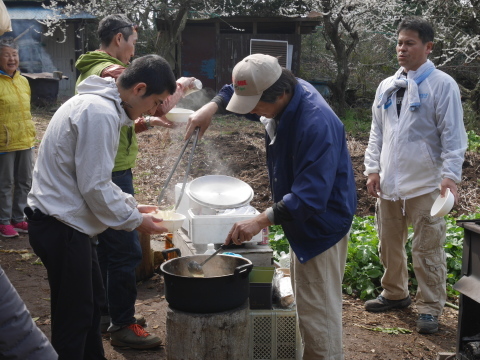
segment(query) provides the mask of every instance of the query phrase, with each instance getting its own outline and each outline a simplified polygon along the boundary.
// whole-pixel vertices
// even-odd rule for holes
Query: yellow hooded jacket
[[[36,133],[30,110],[30,105],[31,91],[28,81],[25,77],[21,76],[19,71],[16,71],[13,78],[0,71],[0,153],[29,149],[33,147]]]

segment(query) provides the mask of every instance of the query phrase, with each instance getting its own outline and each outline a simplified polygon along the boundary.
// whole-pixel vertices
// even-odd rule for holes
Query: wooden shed
[[[176,49],[174,70],[178,76],[193,76],[201,80],[204,86],[217,91],[225,84],[231,83],[231,76],[233,68],[242,58],[254,53],[263,53],[279,57],[279,62],[285,67],[289,68],[297,76],[300,68],[301,36],[313,32],[320,23],[320,18],[304,17],[215,17],[206,19],[193,19],[187,20],[185,28],[182,33],[180,46]],[[160,31],[164,25],[161,19],[157,19],[157,27]],[[164,32],[161,36],[168,36]]]
[[[77,72],[75,66],[75,62],[84,51],[85,34],[82,30],[87,22],[94,21],[95,17],[85,12],[67,17],[60,14],[56,14],[51,10],[43,8],[41,1],[12,1],[4,0],[5,4],[12,23],[13,32],[7,32],[2,37],[7,37],[19,38],[20,70],[24,73],[34,73],[39,80],[41,78],[40,74],[51,74],[60,70],[64,77],[57,85],[59,96],[69,97],[74,95]],[[52,36],[44,36],[48,29],[41,22],[56,17],[66,22],[65,33],[56,30]],[[51,82],[51,76],[45,75],[46,81]]]

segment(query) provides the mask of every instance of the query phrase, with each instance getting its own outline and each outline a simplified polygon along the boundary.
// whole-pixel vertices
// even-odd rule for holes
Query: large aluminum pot
[[[217,255],[206,263],[203,267],[205,277],[192,277],[188,270],[187,265],[192,260],[202,263],[209,255],[194,255],[175,258],[163,263],[160,268],[164,276],[165,298],[171,307],[183,311],[197,313],[209,313],[220,312],[236,308],[245,303],[249,296],[249,274],[253,267],[252,262],[246,258],[227,255]]]

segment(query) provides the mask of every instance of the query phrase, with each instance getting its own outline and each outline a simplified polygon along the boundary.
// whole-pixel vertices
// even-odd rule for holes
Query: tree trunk
[[[206,359],[213,360],[244,360],[249,358],[249,310],[248,301],[239,308],[224,312],[203,314],[190,313],[176,310],[169,307],[167,311],[166,328],[167,328],[166,351],[168,360],[202,360]]]
[[[150,235],[139,232],[139,239],[142,250],[142,261],[136,269],[136,280],[141,281],[149,278],[153,276],[154,272],[154,266],[153,255],[151,249],[150,239]]]
[[[470,96],[469,96],[472,108],[479,116],[480,114],[480,80],[479,80],[476,85],[474,89],[470,91]]]
[[[330,84],[333,94],[333,99],[336,104],[336,112],[338,116],[343,116],[347,108],[346,97],[346,91],[350,73],[349,60],[353,51],[358,43],[359,39],[358,34],[350,24],[344,20],[342,14],[338,13],[336,17],[332,17],[332,13],[333,5],[331,0],[322,0],[323,20],[324,28],[323,33],[327,44],[326,48],[333,54],[337,67],[337,74],[335,80]],[[344,34],[348,34],[348,37]],[[349,39],[347,43],[346,39]]]

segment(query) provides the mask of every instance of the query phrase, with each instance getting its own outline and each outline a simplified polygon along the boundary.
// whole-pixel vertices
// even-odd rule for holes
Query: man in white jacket
[[[376,213],[377,229],[380,241],[379,252],[385,271],[381,282],[383,290],[377,299],[365,302],[366,311],[379,312],[410,306],[411,301],[408,289],[407,257],[405,248],[409,225],[413,226],[412,252],[413,264],[418,286],[416,297],[416,304],[419,315],[416,328],[419,333],[434,333],[438,331],[438,320],[446,301],[446,255],[443,247],[446,235],[445,218],[430,217],[430,208],[439,194],[444,195],[447,188],[453,193],[458,203],[457,183],[461,180],[461,173],[467,141],[463,120],[463,112],[458,85],[450,76],[437,69],[428,58],[433,46],[434,32],[430,24],[421,18],[413,17],[402,20],[397,31],[398,39],[396,50],[400,68],[395,75],[386,79],[379,85],[372,109],[373,117],[369,142],[365,156],[365,173],[368,177],[367,192],[377,198]]]
[[[120,128],[125,125],[132,126],[133,120],[144,114],[153,114],[157,108],[167,97],[175,92],[176,82],[169,64],[159,55],[148,55],[135,60],[116,81],[112,78],[89,77],[78,86],[78,95],[71,98],[59,108],[51,120],[40,145],[37,162],[34,169],[32,189],[28,196],[28,206],[25,210],[29,225],[29,240],[34,251],[41,259],[47,270],[51,294],[52,343],[61,360],[90,360],[105,359],[100,331],[100,307],[106,299],[96,252],[96,235],[109,228],[131,231],[135,229],[148,234],[166,233],[166,228],[156,225],[157,219],[148,213],[155,210],[156,206],[138,205],[132,195],[123,192],[110,179],[119,142]]]

